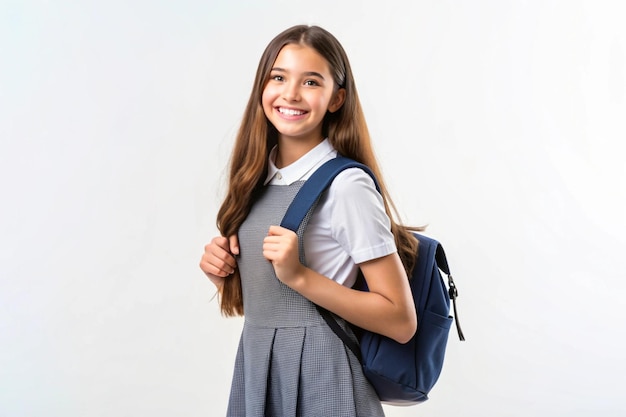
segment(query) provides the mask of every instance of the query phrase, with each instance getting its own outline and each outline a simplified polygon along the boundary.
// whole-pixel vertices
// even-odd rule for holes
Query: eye
[[[304,85],[309,86],[319,86],[319,83],[315,80],[309,79],[311,80],[306,80],[304,83]]]
[[[278,74],[275,74],[270,76],[270,80],[281,82],[284,81],[284,77],[283,76]]]

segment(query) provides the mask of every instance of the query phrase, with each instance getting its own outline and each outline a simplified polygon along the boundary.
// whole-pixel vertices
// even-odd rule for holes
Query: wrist
[[[294,272],[293,278],[290,281],[290,287],[297,292],[301,293],[305,290],[307,282],[307,272],[310,269],[301,264],[300,264]]]

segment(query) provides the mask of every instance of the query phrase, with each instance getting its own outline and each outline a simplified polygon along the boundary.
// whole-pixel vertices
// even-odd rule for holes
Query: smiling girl
[[[372,147],[347,55],[335,37],[321,27],[300,25],[287,29],[272,40],[261,57],[254,84],[235,143],[231,160],[228,192],[218,213],[217,224],[221,234],[205,246],[199,266],[218,289],[222,314],[229,316],[246,315],[237,354],[227,416],[383,416],[383,411],[375,392],[364,376],[358,360],[326,324],[316,309],[315,303],[340,317],[345,328],[350,332],[347,322],[404,343],[415,334],[417,323],[406,272],[411,269],[416,242],[407,228],[396,223],[391,212],[393,205],[386,190]],[[313,211],[305,231],[294,232],[278,226],[289,204],[306,179],[321,165],[340,154],[369,166],[376,175],[381,189],[379,194],[370,176],[358,168],[347,169],[338,175]],[[368,293],[352,289],[360,269],[367,283]],[[303,239],[307,265],[300,263],[298,239]]]

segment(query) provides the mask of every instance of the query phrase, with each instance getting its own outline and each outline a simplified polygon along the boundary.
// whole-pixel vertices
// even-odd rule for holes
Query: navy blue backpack
[[[360,341],[356,342],[339,326],[332,313],[318,306],[320,313],[331,328],[361,362],[365,375],[376,391],[382,402],[395,405],[413,405],[427,400],[430,391],[438,379],[442,370],[449,332],[453,318],[450,314],[450,300],[453,301],[455,322],[460,341],[465,339],[457,318],[456,305],[457,289],[452,278],[442,245],[435,240],[420,234],[414,233],[419,242],[416,263],[410,278],[410,285],[418,319],[418,330],[409,342],[402,344],[379,334],[360,329],[354,329]],[[367,166],[345,157],[337,157],[326,162],[305,182],[289,207],[280,225],[296,232],[304,218],[333,180],[337,174],[347,168],[358,167],[367,172],[376,182],[376,178]],[[448,276],[448,286],[444,283],[440,270]],[[366,286],[358,289],[367,290]]]

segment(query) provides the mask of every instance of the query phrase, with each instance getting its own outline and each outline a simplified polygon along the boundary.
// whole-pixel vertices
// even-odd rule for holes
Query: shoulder
[[[327,198],[323,200],[326,217],[329,221],[330,234],[349,255],[356,264],[387,255],[395,251],[395,241],[392,233],[390,220],[385,209],[383,198],[376,188],[373,178],[360,168],[350,168],[343,171],[338,175],[330,186]]]
[[[360,168],[355,167],[346,169],[336,176],[329,188],[330,197],[344,197],[363,196],[363,194],[370,194],[379,195],[374,181],[370,175]]]
[[[355,216],[362,219],[364,217],[386,215],[383,199],[381,195],[376,188],[375,182],[368,173],[359,168],[348,168],[337,175],[333,182],[332,182],[324,199],[330,210],[332,215],[335,219]]]

